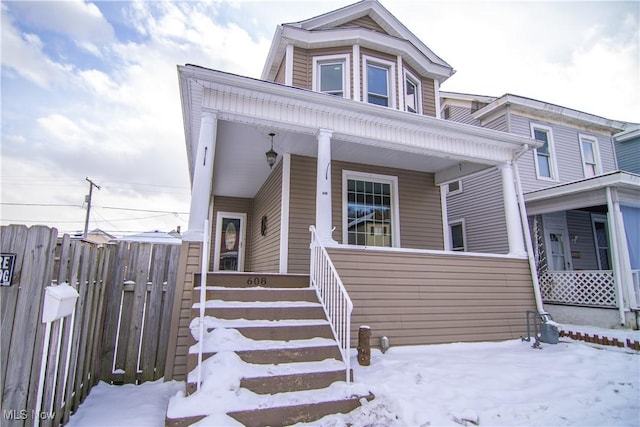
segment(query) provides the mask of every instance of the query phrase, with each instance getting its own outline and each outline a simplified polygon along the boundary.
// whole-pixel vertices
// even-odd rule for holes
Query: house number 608
[[[250,285],[255,285],[266,286],[267,284],[267,278],[265,277],[253,277],[255,278],[250,278],[247,280],[247,284]]]

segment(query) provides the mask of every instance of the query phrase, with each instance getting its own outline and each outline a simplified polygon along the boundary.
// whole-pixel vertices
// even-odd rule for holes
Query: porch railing
[[[585,270],[583,271],[546,271],[540,274],[539,278],[542,295],[545,302],[601,307],[617,307],[617,302],[614,275],[612,270]]]
[[[339,345],[346,371],[346,382],[350,384],[350,364],[351,316],[353,308],[353,304],[325,248],[319,238],[314,226],[310,226],[311,239],[310,280],[310,286],[314,288],[323,307],[331,326],[335,338]]]

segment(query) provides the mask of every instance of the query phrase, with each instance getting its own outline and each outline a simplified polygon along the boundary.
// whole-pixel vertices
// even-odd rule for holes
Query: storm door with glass
[[[244,258],[246,214],[238,213],[218,212],[216,222],[214,261],[214,271],[244,271]]]
[[[565,212],[555,212],[543,215],[543,221],[545,233],[545,245],[547,250],[548,268],[553,271],[572,270],[572,264],[570,248],[570,243],[568,237]]]

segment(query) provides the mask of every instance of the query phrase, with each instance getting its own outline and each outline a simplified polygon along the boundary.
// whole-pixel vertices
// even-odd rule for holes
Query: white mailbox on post
[[[51,322],[61,318],[72,314],[79,294],[74,288],[67,284],[65,283],[55,286],[49,286],[45,288],[45,297],[42,318],[42,323]]]

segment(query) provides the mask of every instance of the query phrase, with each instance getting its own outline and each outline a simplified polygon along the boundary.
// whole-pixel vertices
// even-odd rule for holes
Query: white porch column
[[[503,192],[503,197],[508,239],[509,251],[510,255],[526,255],[524,243],[522,227],[515,187],[513,169],[511,163],[504,163],[497,166],[501,172]]]
[[[324,245],[337,244],[332,238],[332,213],[331,178],[331,141],[332,131],[321,129],[317,133],[318,146],[317,165],[316,198],[316,209],[315,226],[320,239]]]
[[[202,111],[201,123],[194,167],[194,174],[192,186],[190,213],[188,228],[183,237],[184,241],[203,241],[206,230],[204,230],[204,222],[207,218],[209,209],[212,189],[213,169],[216,140],[217,122],[217,113],[210,111]]]

